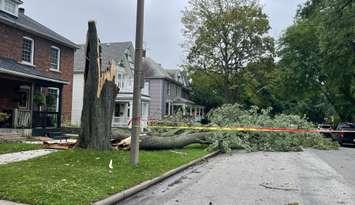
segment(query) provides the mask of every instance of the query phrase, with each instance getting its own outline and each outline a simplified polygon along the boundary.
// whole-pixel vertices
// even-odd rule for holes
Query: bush
[[[233,149],[245,149],[249,151],[300,151],[304,148],[331,149],[337,149],[339,144],[323,137],[318,133],[305,133],[275,132],[221,132],[215,134],[215,136],[209,139],[212,145],[209,147],[212,149],[219,149],[227,152]],[[274,116],[270,116],[271,108],[265,109],[261,109],[255,106],[245,110],[240,104],[227,104],[208,113],[209,120],[214,124],[220,126],[256,127],[281,128],[308,129],[313,129],[316,127],[304,117],[302,117],[295,115],[288,115],[282,114]]]
[[[0,112],[0,122],[4,122],[9,119],[10,115],[9,115],[6,113]]]
[[[184,126],[192,126],[195,124],[194,119],[192,116],[190,116],[182,115],[184,114],[180,111],[178,111],[175,115],[165,116],[161,119],[163,120],[156,121],[152,121],[148,124],[156,127],[151,129],[152,132],[159,135],[159,134],[164,133],[166,133],[162,135],[171,135],[169,136],[176,134],[176,132],[180,132],[180,129],[178,128],[173,130],[171,129],[162,128],[160,127],[169,126],[177,126],[175,127]]]

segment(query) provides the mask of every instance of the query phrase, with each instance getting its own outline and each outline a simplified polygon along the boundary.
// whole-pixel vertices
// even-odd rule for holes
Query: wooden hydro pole
[[[136,26],[135,57],[134,82],[133,103],[132,129],[131,138],[131,165],[137,166],[139,162],[139,138],[141,126],[141,90],[144,83],[142,83],[143,79],[142,67],[144,50],[143,49],[143,42],[144,20],[144,0],[137,0],[137,13]]]

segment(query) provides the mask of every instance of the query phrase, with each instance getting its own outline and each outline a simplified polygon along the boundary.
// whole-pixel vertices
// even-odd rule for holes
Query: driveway
[[[263,153],[265,152],[251,153],[240,152],[230,155],[221,155],[212,159],[207,163],[190,169],[142,192],[120,203],[121,204],[136,205],[134,204],[147,205],[165,204],[170,205],[207,205],[211,204],[222,205],[244,204],[261,205],[283,205],[320,204],[324,205],[329,204],[355,204],[355,148],[342,148],[338,151],[329,151],[307,150],[303,152],[295,153]]]

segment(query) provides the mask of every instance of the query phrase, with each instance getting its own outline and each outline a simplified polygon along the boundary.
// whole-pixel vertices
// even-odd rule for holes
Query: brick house
[[[0,0],[0,115],[6,116],[0,121],[0,128],[9,130],[12,128],[29,131],[33,131],[33,134],[46,134],[42,132],[50,128],[57,128],[61,126],[61,122],[70,120],[71,116],[73,73],[74,53],[78,46],[74,43],[25,15],[25,10],[17,7],[23,2],[20,0]]]

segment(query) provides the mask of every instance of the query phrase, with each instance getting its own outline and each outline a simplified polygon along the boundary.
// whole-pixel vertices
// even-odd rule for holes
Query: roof
[[[148,57],[144,59],[143,67],[145,78],[156,78],[169,79],[174,80],[167,71],[167,70],[164,69],[161,64],[158,63],[151,59],[151,58]]]
[[[102,51],[103,65],[108,65],[108,63],[112,60],[114,60],[118,64],[124,55],[126,50],[130,48],[132,46],[133,48],[133,43],[131,42],[116,42],[112,43],[101,43]],[[85,69],[85,60],[86,56],[85,52],[86,48],[84,47],[87,45],[79,45],[79,49],[75,52],[74,61],[74,72],[83,72]]]
[[[64,84],[68,84],[70,83],[66,81],[55,75],[57,74],[44,72],[31,66],[21,64],[12,59],[11,59],[0,57],[0,73],[2,73],[23,77],[33,79],[42,80],[57,83]]]
[[[181,70],[175,69],[168,69],[166,70],[169,75],[173,78],[176,79],[176,74]]]
[[[188,104],[192,105],[196,104],[192,101],[181,97],[178,97],[174,99],[173,102],[179,104]]]
[[[150,79],[163,79],[171,81],[181,86],[186,89],[190,89],[182,83],[177,80],[176,74],[179,72],[177,72],[178,70],[181,74],[181,71],[177,69],[164,69],[161,64],[158,63],[151,59],[151,58],[148,57],[144,59],[143,69],[145,78]]]
[[[74,43],[61,35],[60,35],[47,27],[41,24],[29,17],[24,14],[23,12],[19,11],[18,13],[18,17],[13,16],[2,11],[0,11],[0,22],[4,23],[17,28],[42,37],[55,42],[62,45],[72,48],[78,48],[78,46]]]

